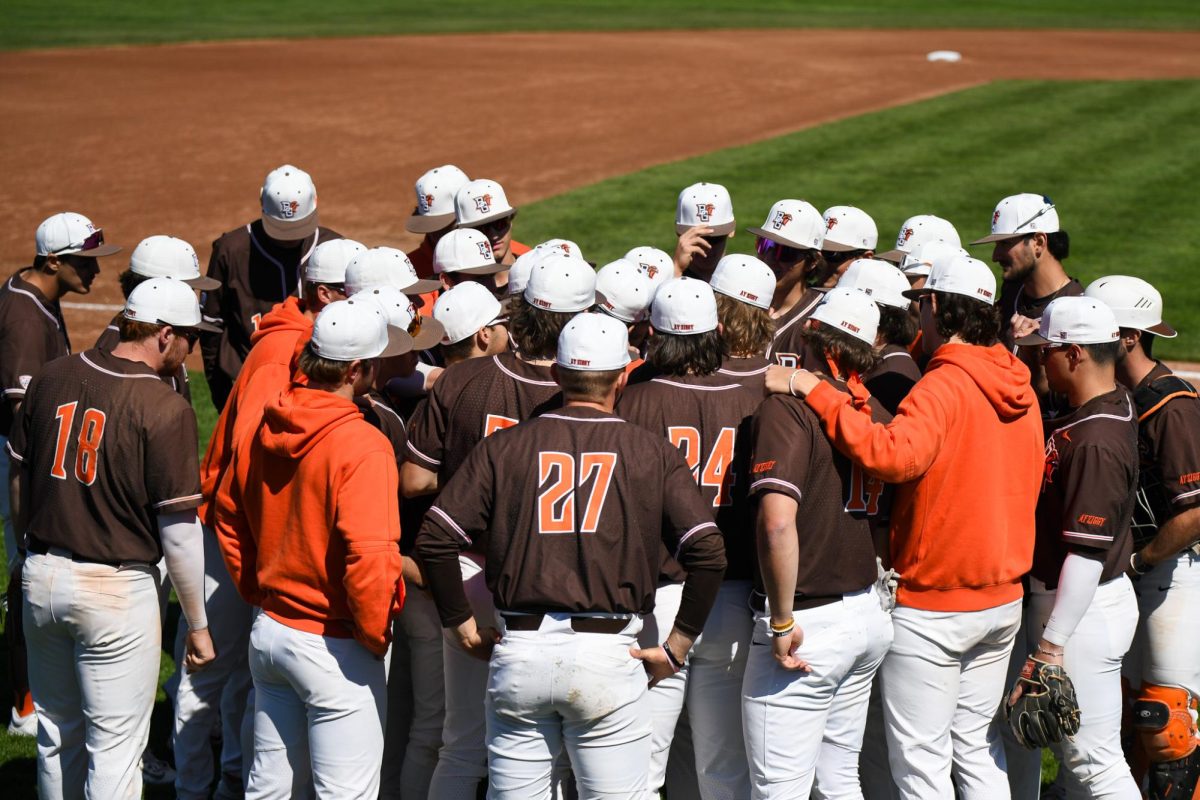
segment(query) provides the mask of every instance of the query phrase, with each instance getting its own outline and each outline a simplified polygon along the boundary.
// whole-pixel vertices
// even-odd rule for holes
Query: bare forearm
[[[757,540],[758,553],[764,587],[774,620],[781,622],[790,620],[795,593],[798,571],[798,546],[796,525],[793,519],[787,522],[776,522],[769,519],[759,521]]]
[[[1173,517],[1161,526],[1156,536],[1140,552],[1141,558],[1149,567],[1175,557],[1184,549],[1200,540],[1200,506],[1187,510]]]

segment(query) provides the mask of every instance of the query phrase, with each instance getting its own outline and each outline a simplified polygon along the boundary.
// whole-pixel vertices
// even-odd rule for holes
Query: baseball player
[[[652,754],[648,791],[652,797],[664,786],[669,751],[681,709],[687,705],[701,798],[744,797],[750,792],[742,731],[728,722],[737,716],[751,628],[748,606],[753,557],[750,545],[751,514],[747,500],[750,420],[762,399],[762,389],[745,387],[718,372],[729,351],[719,329],[714,289],[704,282],[684,277],[666,281],[655,294],[650,316],[653,331],[646,358],[659,377],[628,387],[617,406],[619,416],[669,441],[682,452],[707,504],[712,508],[725,539],[728,567],[703,637],[698,640],[683,670],[659,683],[649,694],[649,708],[653,721]],[[683,576],[674,562],[668,561],[662,568],[654,618],[647,619],[640,638],[644,646],[651,646],[664,632],[680,602]]]
[[[875,255],[876,258],[900,265],[904,262],[906,256],[919,252],[922,246],[931,241],[944,241],[961,248],[961,240],[954,226],[945,219],[930,214],[919,214],[906,219],[898,231],[894,249]]]
[[[54,361],[33,378],[7,448],[14,462],[15,529],[29,553],[23,569],[24,625],[29,651],[30,679],[38,716],[38,784],[40,797],[140,797],[142,785],[141,757],[146,745],[159,668],[161,641],[158,563],[163,557],[189,628],[184,664],[189,671],[203,668],[215,656],[204,610],[202,542],[196,509],[200,501],[195,418],[191,406],[160,379],[174,373],[206,328],[193,289],[173,279],[155,278],[135,288],[127,300],[118,344],[111,352],[95,349]]]
[[[200,274],[197,257],[191,245],[180,239],[171,236],[157,235],[142,240],[132,253],[129,267],[118,276],[123,296],[127,299],[132,289],[149,278],[158,277],[174,278],[202,291],[209,291],[219,288],[219,283]],[[119,324],[122,314],[118,313],[97,339],[94,348],[110,350],[119,342]],[[187,400],[191,398],[186,366],[181,364],[176,373],[167,379],[168,383]]]
[[[839,279],[838,288],[852,288],[865,292],[875,301],[880,311],[878,351],[879,357],[878,363],[861,377],[872,397],[876,397],[890,414],[895,414],[899,405],[922,375],[909,350],[917,334],[917,322],[909,312],[911,302],[903,294],[909,290],[909,281],[900,270],[890,263],[876,259],[860,259],[851,263]]]
[[[649,310],[657,285],[643,273],[637,264],[626,259],[619,259],[604,266],[597,271],[596,282],[596,311],[614,317],[626,325],[631,359],[628,369],[630,373],[644,362],[643,354],[650,327],[648,320]]]
[[[677,201],[676,232],[678,239],[674,257],[674,276],[685,276],[707,282],[720,259],[724,256],[728,238],[734,235],[736,225],[731,198],[727,189],[720,184],[701,182],[682,189]]]
[[[405,223],[405,229],[411,233],[422,234],[421,244],[407,254],[419,277],[426,280],[435,277],[433,266],[434,248],[441,237],[454,228],[456,221],[454,200],[458,189],[470,181],[468,176],[456,166],[448,164],[428,170],[416,181],[415,188],[417,205]],[[438,294],[436,290],[420,295],[419,311],[426,316],[430,316]]]
[[[307,264],[300,298],[289,297],[263,316],[252,338],[252,347],[216,423],[200,468],[204,501],[199,512],[205,528],[206,600],[209,616],[217,620],[214,632],[219,656],[209,670],[194,676],[184,675],[177,690],[175,708],[176,795],[181,799],[207,797],[213,773],[210,737],[216,716],[222,708],[246,709],[251,682],[246,658],[253,612],[240,595],[221,558],[215,531],[215,496],[238,443],[260,426],[264,407],[297,377],[295,359],[311,335],[313,318],[329,303],[344,299],[348,264],[367,250],[361,243],[346,239],[332,239],[317,246]],[[249,758],[243,758],[242,719],[222,714],[221,786],[229,792],[244,784],[250,767]]]
[[[46,363],[70,353],[70,342],[59,304],[60,297],[69,293],[87,294],[100,270],[97,258],[117,253],[121,248],[105,243],[102,230],[81,214],[64,212],[49,217],[38,226],[35,238],[36,249],[33,264],[14,273],[0,289],[0,388],[5,396],[0,404],[0,445],[6,442],[30,381]],[[0,519],[3,523],[9,580],[7,594],[9,612],[5,628],[9,657],[9,673],[14,693],[9,732],[19,735],[36,735],[33,701],[29,692],[23,640],[20,629],[21,614],[12,612],[21,608],[20,553],[10,520],[8,491],[9,459],[0,456]]]
[[[900,578],[893,617],[894,641],[880,671],[892,773],[902,797],[992,797],[1005,782],[1003,748],[991,724],[1004,692],[1007,663],[1021,619],[1022,578],[1032,563],[1034,517],[1044,461],[1041,424],[1027,370],[999,342],[1001,320],[995,299],[995,278],[983,262],[964,257],[932,271],[925,287],[906,295],[920,303],[924,347],[933,353],[929,367],[887,425],[874,424],[845,396],[806,371],[772,366],[766,379],[769,391],[804,396],[836,447],[871,476],[897,486],[891,513],[891,557]]]
[[[773,205],[761,227],[746,229],[757,237],[756,251],[759,258],[771,268],[778,280],[771,304],[771,314],[776,324],[774,338],[766,354],[777,364],[794,367],[801,366],[803,350],[802,327],[823,296],[814,287],[823,285],[832,273],[820,254],[826,228],[824,219],[812,205],[802,200],[781,200]]]
[[[1039,347],[1050,387],[1067,396],[1072,412],[1047,421],[1045,477],[1037,511],[1037,541],[1030,581],[1031,600],[1027,610],[1027,664],[1021,675],[1032,675],[1040,664],[1063,667],[1074,685],[1079,711],[1078,732],[1051,745],[1060,760],[1060,777],[1069,797],[1136,798],[1140,793],[1122,753],[1120,729],[1122,713],[1121,665],[1133,639],[1138,618],[1137,601],[1126,573],[1132,548],[1131,524],[1137,484],[1137,421],[1129,391],[1115,381],[1115,365],[1120,347],[1118,324],[1113,312],[1099,300],[1085,297],[1060,297],[1044,307],[1039,332],[1015,340],[1018,345]],[[1013,782],[1015,796],[1037,796],[1041,764],[1035,764],[1024,785]],[[1007,701],[1013,715],[1024,706],[1019,700],[1028,686],[1024,678],[1017,682]]]
[[[221,283],[220,289],[205,293],[202,299],[203,312],[209,321],[222,327],[219,335],[205,336],[202,342],[205,372],[215,407],[219,410],[223,408],[250,349],[253,335],[262,319],[274,306],[299,293],[305,265],[318,243],[341,237],[335,231],[318,225],[317,194],[311,176],[292,165],[283,165],[268,174],[260,192],[261,218],[226,233],[213,242],[207,275]]]
[[[484,235],[489,242],[497,263],[508,267],[518,257],[528,252],[530,247],[512,239],[512,225],[518,210],[511,206],[501,185],[495,181],[480,178],[464,184],[455,195],[456,227],[475,229]],[[495,285],[501,289],[506,282],[506,271],[500,271],[495,278]]]
[[[721,335],[727,344],[728,354],[718,371],[736,382],[749,387],[761,395],[769,361],[764,353],[772,340],[775,326],[770,314],[770,303],[774,296],[776,281],[774,272],[764,263],[755,257],[737,254],[724,257],[717,267],[710,282],[714,292]]]
[[[664,251],[653,247],[645,246],[631,248],[622,258],[636,264],[641,272],[649,278],[656,287],[667,280],[676,276],[672,257]]]
[[[1110,306],[1122,331],[1115,376],[1132,393],[1138,419],[1140,464],[1138,496],[1134,512],[1134,551],[1129,562],[1141,618],[1132,648],[1125,660],[1125,674],[1134,691],[1138,744],[1148,763],[1150,799],[1194,798],[1200,781],[1200,750],[1195,716],[1200,695],[1200,638],[1194,635],[1194,610],[1200,596],[1200,467],[1200,407],[1195,389],[1152,356],[1157,337],[1174,338],[1176,330],[1162,320],[1162,296],[1152,285],[1136,277],[1116,275],[1097,279],[1087,286],[1084,294]]]
[[[832,270],[832,274],[827,278],[824,288],[833,288],[848,266],[854,261],[861,258],[873,258],[878,239],[878,231],[874,220],[861,209],[851,206],[832,206],[824,212],[825,233],[822,245],[822,255],[826,263]]]
[[[474,447],[488,436],[560,405],[559,389],[550,372],[562,327],[576,314],[595,304],[595,272],[586,263],[562,254],[550,254],[540,259],[510,320],[510,332],[517,351],[466,361],[448,368],[409,422],[408,461],[403,467],[401,485],[406,498],[437,492],[461,467]],[[483,708],[487,679],[485,667],[447,634],[443,655],[445,675],[446,709],[443,744],[430,788],[430,797],[472,797],[486,773],[487,752],[484,742]],[[482,554],[472,549],[458,559],[476,617],[487,620],[493,614],[492,599],[482,576]]]
[[[620,321],[598,314],[579,314],[563,328],[554,370],[566,406],[484,440],[448,484],[428,516],[417,543],[444,624],[466,651],[490,661],[487,690],[487,734],[489,798],[550,797],[554,757],[563,748],[570,756],[582,798],[641,796],[646,791],[650,748],[650,722],[643,710],[648,675],[652,685],[680,669],[712,606],[725,564],[719,532],[681,454],[662,439],[616,417],[612,409],[624,382],[629,347]],[[654,588],[664,546],[687,573],[687,591],[665,639],[645,648],[636,647],[641,618],[654,610]],[[467,546],[482,549],[487,584],[494,593],[498,617],[482,618],[464,593],[457,557]],[[498,618],[504,636],[498,640],[487,624]]]
[[[808,798],[814,786],[819,797],[859,797],[858,754],[862,745],[872,681],[893,637],[892,622],[874,588],[877,574],[869,518],[884,511],[883,485],[830,446],[813,411],[794,397],[777,394],[763,403],[754,420],[750,491],[757,497],[758,572],[752,603],[757,615],[742,691],[742,709],[754,798]],[[879,312],[871,298],[856,289],[834,288],[813,313],[805,329],[813,350],[821,355],[832,373],[828,386],[845,394],[865,420],[884,422],[891,418],[878,402],[866,396],[859,377],[877,361],[874,349]],[[786,742],[782,749],[775,741],[778,736]]]
[[[497,291],[496,277],[499,273],[507,272],[505,266],[499,263],[485,234],[473,228],[461,228],[450,232],[439,241],[435,249],[434,270],[440,280],[442,291],[466,281],[479,282],[490,291]]]
[[[249,660],[255,686],[254,759],[247,787],[248,797],[282,797],[308,793],[313,786],[319,796],[374,798],[378,795],[386,709],[386,658],[393,615],[400,610],[405,595],[399,546],[398,479],[394,452],[386,437],[363,420],[352,399],[371,388],[379,359],[398,355],[413,348],[409,335],[387,325],[381,308],[369,299],[328,304],[315,319],[311,338],[297,362],[308,383],[289,388],[267,403],[260,428],[238,441],[214,503],[221,552],[243,599],[258,609],[251,634]]]
[[[458,284],[441,294],[433,310],[433,316],[445,329],[440,343],[444,364],[448,366],[474,358],[496,355],[508,349],[508,321],[499,300],[480,283],[469,281]]]

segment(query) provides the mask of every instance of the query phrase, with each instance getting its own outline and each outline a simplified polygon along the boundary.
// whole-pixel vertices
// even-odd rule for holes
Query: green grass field
[[[110,0],[104,4],[73,0],[9,0],[0,7],[0,49],[155,43],[222,39],[526,31],[812,27],[817,28],[954,28],[958,27],[1179,29],[1200,27],[1200,12],[1193,0],[1149,0],[1135,5],[1119,0],[1013,0],[1005,3],[952,0],[909,0],[899,4],[888,0],[712,0],[701,5],[687,0],[577,0],[568,4],[546,0],[444,0],[435,4],[410,0],[362,0],[348,3],[296,0],[284,6],[265,0],[186,0],[152,3],[141,0]]]
[[[901,222],[914,213],[933,213],[953,221],[965,243],[988,233],[991,213],[998,199],[1023,190],[1052,196],[1072,243],[1067,271],[1085,282],[1101,275],[1122,272],[1142,276],[1164,291],[1168,319],[1183,332],[1178,339],[1160,341],[1156,355],[1200,361],[1200,282],[1194,254],[1200,249],[1200,229],[1190,223],[1200,216],[1200,162],[1189,155],[1200,140],[1200,81],[1136,82],[1003,82],[837,122],[757,144],[721,151],[619,177],[521,208],[514,235],[531,244],[556,235],[576,240],[588,258],[604,263],[643,243],[674,251],[673,214],[679,189],[702,179],[726,184],[732,194],[739,227],[760,225],[774,200],[791,197],[809,200],[820,210],[835,204],[857,205],[872,215],[880,228],[880,251],[890,248]],[[742,232],[730,242],[730,252],[751,252],[754,238]],[[990,261],[990,247],[969,248],[978,257]]]

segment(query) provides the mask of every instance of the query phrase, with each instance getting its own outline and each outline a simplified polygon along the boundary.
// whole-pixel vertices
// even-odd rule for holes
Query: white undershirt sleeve
[[[1094,598],[1104,566],[1102,561],[1071,552],[1066,556],[1061,571],[1054,606],[1043,633],[1044,639],[1055,645],[1064,646],[1075,630]]]
[[[204,584],[204,553],[202,528],[195,510],[158,515],[158,523],[167,569],[184,615],[191,630],[201,630],[208,626],[205,607]]]

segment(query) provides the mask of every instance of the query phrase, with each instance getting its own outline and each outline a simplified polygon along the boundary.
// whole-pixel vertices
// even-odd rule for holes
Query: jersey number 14
[[[83,413],[79,434],[76,441],[76,453],[74,463],[74,475],[77,480],[86,485],[92,485],[97,475],[98,453],[104,433],[106,418],[104,412],[89,407]],[[66,465],[71,433],[78,403],[72,402],[57,407],[55,415],[58,425],[55,449],[50,471],[52,477],[62,480],[67,478]]]

